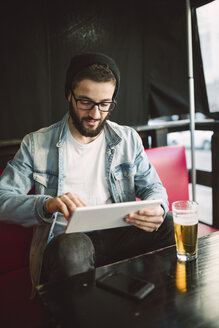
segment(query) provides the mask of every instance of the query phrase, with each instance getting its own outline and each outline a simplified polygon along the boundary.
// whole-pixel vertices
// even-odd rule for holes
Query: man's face
[[[74,98],[71,93],[68,98],[69,104],[69,112],[74,126],[79,132],[82,136],[89,137],[95,137],[100,133],[104,126],[106,120],[109,116],[109,112],[103,112],[99,111],[98,106],[94,106],[91,110],[82,110],[78,109]],[[96,82],[88,79],[86,80],[82,80],[73,91],[75,98],[77,99],[94,101],[95,102],[106,102],[112,101],[113,94],[115,89],[115,85],[111,82]]]

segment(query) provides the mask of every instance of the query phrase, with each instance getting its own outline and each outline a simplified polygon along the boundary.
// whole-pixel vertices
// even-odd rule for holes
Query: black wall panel
[[[145,125],[150,117],[157,117],[170,114],[184,114],[189,112],[188,95],[186,33],[185,0],[130,1],[94,1],[82,0],[28,1],[22,0],[1,5],[0,16],[0,37],[1,41],[0,64],[0,108],[1,112],[0,123],[0,140],[22,138],[26,133],[51,124],[62,118],[68,107],[64,94],[65,73],[72,55],[81,51],[101,51],[113,57],[116,61],[121,71],[121,85],[118,101],[118,106],[110,118],[122,124],[135,125]],[[208,108],[197,29],[194,24],[194,52],[195,68],[196,110],[207,113]]]

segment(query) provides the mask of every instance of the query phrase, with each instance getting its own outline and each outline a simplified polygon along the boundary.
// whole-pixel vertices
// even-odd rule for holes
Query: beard
[[[99,125],[95,128],[97,129],[87,128],[83,125],[83,121],[90,120],[93,118],[89,116],[80,119],[75,111],[75,110],[72,103],[70,101],[69,106],[69,113],[72,119],[72,123],[82,136],[89,137],[96,137],[103,129],[107,119],[109,118],[110,114],[109,112],[108,114],[103,121],[99,120]]]

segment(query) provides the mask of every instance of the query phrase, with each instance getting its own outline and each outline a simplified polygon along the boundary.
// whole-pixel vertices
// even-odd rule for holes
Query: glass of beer
[[[198,203],[193,201],[185,200],[181,200],[179,201],[173,202],[172,207],[174,226],[176,245],[177,257],[179,261],[189,261],[193,260],[197,258],[197,248],[198,216]]]

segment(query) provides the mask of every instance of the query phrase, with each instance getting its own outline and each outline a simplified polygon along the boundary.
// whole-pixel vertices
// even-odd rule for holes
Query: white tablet
[[[74,212],[74,213],[68,222],[65,232],[66,233],[81,232],[86,231],[106,229],[124,226],[130,225],[124,221],[124,218],[130,213],[136,212],[141,209],[146,208],[152,208],[162,204],[162,199],[158,199],[156,200],[148,200],[127,202],[119,203],[115,203],[103,205],[82,207],[77,207]]]

